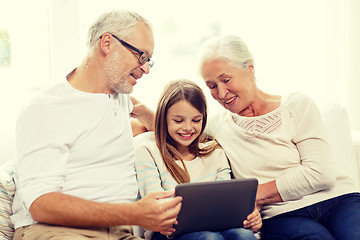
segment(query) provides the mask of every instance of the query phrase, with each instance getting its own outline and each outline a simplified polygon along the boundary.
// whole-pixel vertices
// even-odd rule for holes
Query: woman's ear
[[[248,68],[248,69],[253,76],[254,73],[254,66],[253,65],[249,65]]]
[[[248,67],[248,71],[249,71],[252,77],[254,77],[254,66],[253,65],[249,65]]]

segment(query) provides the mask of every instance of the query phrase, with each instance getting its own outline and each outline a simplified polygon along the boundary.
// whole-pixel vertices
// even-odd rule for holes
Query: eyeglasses
[[[123,45],[128,48],[129,48],[134,51],[138,53],[139,55],[138,61],[143,65],[148,62],[149,63],[149,67],[152,68],[154,64],[154,61],[150,59],[149,54],[143,51],[142,51],[126,42],[122,40],[115,36],[116,35],[110,34]]]

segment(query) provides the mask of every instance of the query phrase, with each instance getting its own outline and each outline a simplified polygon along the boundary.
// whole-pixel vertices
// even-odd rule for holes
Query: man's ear
[[[110,52],[110,48],[112,40],[112,38],[111,34],[107,33],[105,33],[105,35],[104,33],[100,39],[100,47],[102,51],[105,55],[108,55]]]

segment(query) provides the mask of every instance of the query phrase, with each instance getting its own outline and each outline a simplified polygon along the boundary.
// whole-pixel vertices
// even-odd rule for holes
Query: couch
[[[360,131],[351,131],[351,130],[348,118],[347,110],[338,104],[329,104],[325,106],[320,106],[320,110],[325,124],[329,131],[330,142],[332,147],[332,153],[339,167],[359,183],[360,181]],[[13,181],[14,167],[14,163],[12,159],[14,154],[14,137],[12,131],[2,131],[0,137],[0,141],[2,148],[0,151],[0,228],[0,239],[12,239],[13,233],[13,227],[9,218],[12,213],[11,209],[11,205],[15,190],[15,186]]]

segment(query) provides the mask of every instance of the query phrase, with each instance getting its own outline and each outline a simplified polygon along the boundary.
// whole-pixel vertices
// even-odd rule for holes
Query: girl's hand
[[[251,230],[254,232],[258,232],[262,225],[262,219],[260,213],[255,206],[255,210],[252,213],[248,215],[246,220],[244,220],[243,224],[245,229],[246,228]]]

